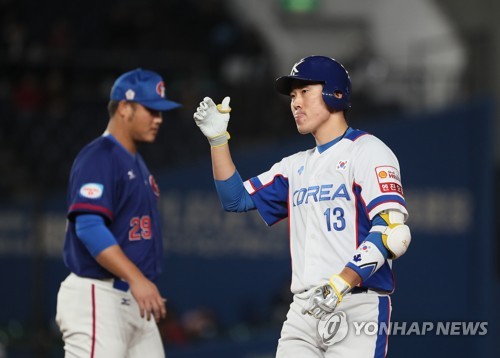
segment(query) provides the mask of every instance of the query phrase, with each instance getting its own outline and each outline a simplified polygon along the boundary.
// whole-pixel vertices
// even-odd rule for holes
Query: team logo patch
[[[293,76],[297,75],[299,73],[299,69],[297,67],[304,62],[304,59],[302,59],[294,65],[291,71],[290,75]]]
[[[163,98],[165,97],[165,86],[163,80],[156,85],[156,91],[158,95]]]
[[[131,89],[130,89],[126,91],[125,96],[127,100],[133,100],[135,97],[135,92]]]
[[[158,186],[153,176],[151,174],[149,177],[149,181],[151,188],[152,188],[155,195],[155,196],[159,197],[160,195],[160,191]]]
[[[81,187],[79,192],[81,196],[86,198],[93,199],[98,199],[102,197],[104,189],[103,185],[98,183],[86,183]]]
[[[381,192],[385,193],[388,192],[394,192],[403,195],[403,191],[399,171],[395,168],[391,166],[381,166],[375,168],[377,178]]]
[[[336,169],[340,171],[340,170],[344,170],[348,167],[347,166],[348,161],[346,160],[342,160],[340,161],[339,161],[336,167]]]
[[[348,327],[346,315],[343,311],[337,311],[335,312],[324,316],[318,321],[317,330],[319,337],[324,345],[329,346],[341,341],[347,336],[348,332]]]
[[[136,177],[135,172],[134,174],[133,170],[129,170],[127,173],[129,180],[135,179]]]

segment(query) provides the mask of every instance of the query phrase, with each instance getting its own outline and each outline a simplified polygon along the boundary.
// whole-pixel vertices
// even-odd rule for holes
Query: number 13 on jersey
[[[345,229],[346,225],[343,208],[339,207],[335,207],[333,208],[327,208],[324,213],[324,214],[326,221],[326,226],[328,231],[332,231],[332,229],[336,231],[341,231]]]

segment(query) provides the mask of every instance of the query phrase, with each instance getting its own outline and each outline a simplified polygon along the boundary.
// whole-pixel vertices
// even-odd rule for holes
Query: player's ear
[[[343,93],[340,91],[334,91],[333,94],[335,98],[339,99],[343,98]]]
[[[119,101],[116,112],[119,116],[126,117],[128,117],[133,110],[133,105],[132,103],[125,100],[120,100],[122,101]]]

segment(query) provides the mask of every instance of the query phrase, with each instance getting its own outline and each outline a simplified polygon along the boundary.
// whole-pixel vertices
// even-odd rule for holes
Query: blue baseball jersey
[[[283,159],[266,172],[248,180],[244,184],[261,216],[267,224],[271,225],[285,218],[289,218],[289,228],[292,263],[292,292],[299,293],[328,280],[332,274],[339,273],[352,258],[355,251],[368,234],[371,227],[371,221],[379,212],[389,209],[399,210],[407,217],[407,211],[399,171],[399,164],[395,155],[384,143],[374,136],[362,131],[349,128],[344,137],[336,142],[297,153]],[[394,288],[394,278],[392,273],[391,260],[387,260],[383,266],[362,285],[366,287],[391,292]]]
[[[67,195],[68,201],[67,225],[63,256],[66,266],[78,276],[97,278],[110,278],[114,276],[98,264],[78,237],[75,228],[75,217],[80,214],[97,214],[103,217],[108,228],[125,254],[141,271],[150,280],[155,280],[161,271],[161,263],[163,251],[160,218],[158,208],[159,188],[139,153],[133,155],[117,142],[110,134],[96,139],[83,148],[75,159],[71,170]]]

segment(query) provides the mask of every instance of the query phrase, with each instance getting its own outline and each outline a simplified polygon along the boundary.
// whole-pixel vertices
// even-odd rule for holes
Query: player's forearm
[[[219,180],[226,180],[232,176],[235,172],[236,168],[232,160],[228,144],[224,144],[224,145],[216,147],[212,147],[211,150],[212,164],[214,179]]]
[[[96,259],[99,264],[118,277],[125,280],[130,286],[130,290],[138,304],[141,317],[146,317],[148,321],[153,316],[158,323],[161,318],[165,318],[166,314],[166,307],[165,305],[166,299],[161,296],[155,284],[145,277],[139,269],[124,253],[118,245],[114,245],[107,248],[97,255]]]
[[[361,278],[358,273],[352,269],[348,267],[344,267],[344,268],[339,275],[342,279],[343,279],[352,287],[354,287],[361,283]]]
[[[126,281],[130,284],[138,280],[144,279],[145,277],[137,267],[124,253],[118,245],[114,245],[107,248],[100,253],[95,257],[97,262],[103,267],[110,272],[116,276]]]

